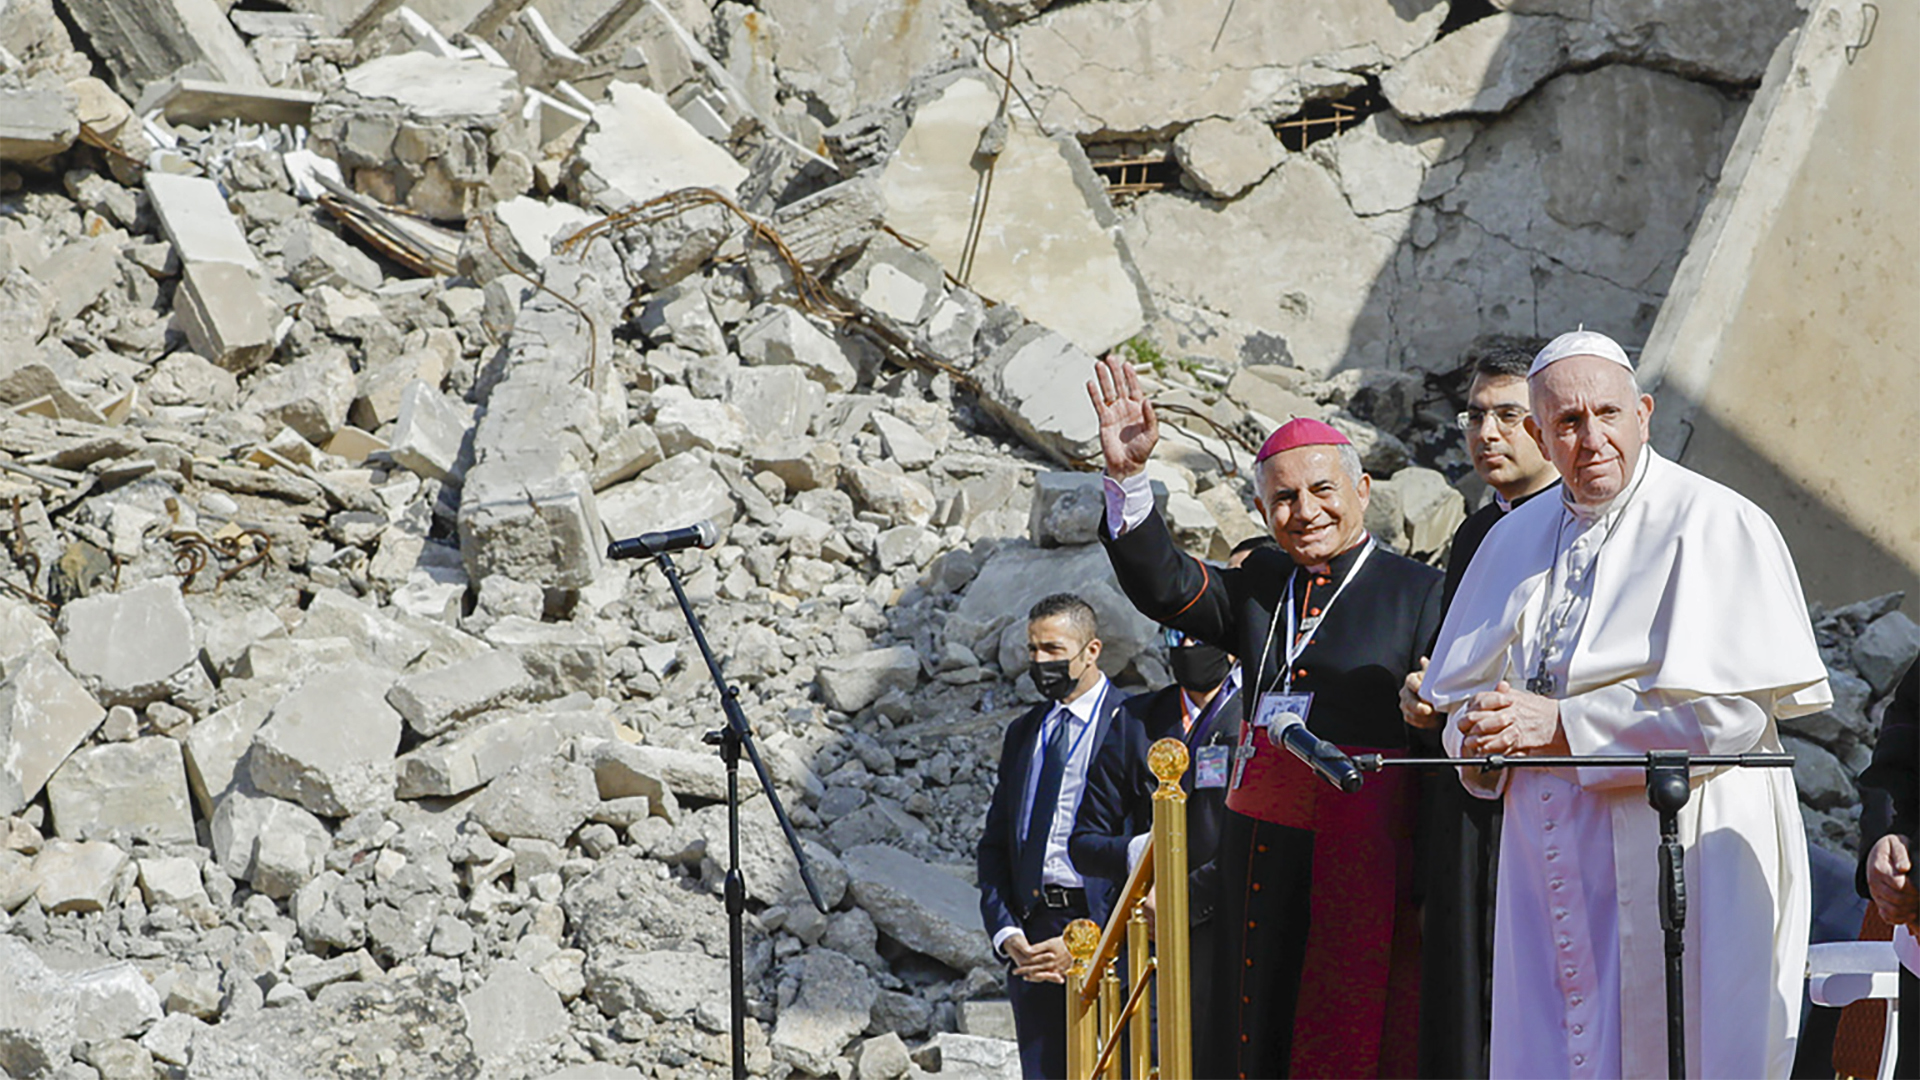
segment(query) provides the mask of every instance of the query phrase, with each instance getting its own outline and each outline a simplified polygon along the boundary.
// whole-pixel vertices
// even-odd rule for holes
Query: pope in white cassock
[[[1444,739],[1454,755],[1639,755],[1654,749],[1684,749],[1699,755],[1781,751],[1777,721],[1824,709],[1832,699],[1790,556],[1771,518],[1739,494],[1657,456],[1647,444],[1653,400],[1638,391],[1624,350],[1602,334],[1578,330],[1549,342],[1531,365],[1528,428],[1565,480],[1563,497],[1530,500],[1497,523],[1473,559],[1439,636],[1420,695],[1451,716]],[[1642,769],[1519,769],[1462,773],[1469,791],[1506,802],[1497,896],[1491,1071],[1495,1077],[1641,1077],[1667,1074],[1663,944],[1657,900],[1657,817],[1646,801]],[[1685,930],[1686,1059],[1691,1074],[1710,1077],[1786,1077],[1793,1061],[1809,928],[1809,877],[1803,825],[1788,769],[1695,769],[1690,800],[1680,816],[1689,916]]]

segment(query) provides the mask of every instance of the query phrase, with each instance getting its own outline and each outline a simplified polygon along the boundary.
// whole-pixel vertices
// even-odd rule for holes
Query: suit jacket
[[[1022,849],[1020,811],[1040,727],[1053,704],[1043,701],[1009,723],[1004,739],[995,787],[990,800],[984,830],[977,849],[976,873],[984,928],[990,937],[1007,927],[1022,928],[1029,904],[1015,895],[1013,877]],[[1091,873],[1075,864],[1081,873],[1091,917],[1104,925],[1119,884]],[[1114,728],[1114,719],[1122,704],[1121,695],[1110,690],[1094,721],[1089,772]],[[1044,836],[1031,840],[1044,844]]]
[[[1408,729],[1400,717],[1397,694],[1406,673],[1416,668],[1439,627],[1443,576],[1439,571],[1377,546],[1298,661],[1294,690],[1316,694],[1306,726],[1315,734],[1337,744],[1396,749],[1408,746]],[[1280,549],[1256,549],[1237,570],[1207,566],[1176,548],[1158,511],[1123,536],[1111,539],[1104,523],[1100,532],[1122,589],[1144,615],[1233,653],[1243,665],[1242,708],[1248,718],[1261,690],[1277,687],[1284,655],[1284,616],[1269,651],[1265,644],[1291,577],[1300,576],[1297,604],[1311,576]],[[1357,558],[1357,547],[1332,559],[1332,580],[1343,580]],[[1265,652],[1264,668],[1254,671]]]
[[[1127,699],[1093,765],[1069,845],[1075,867],[1124,884],[1128,873],[1127,848],[1132,837],[1151,830],[1152,794],[1160,785],[1147,766],[1148,749],[1162,737],[1183,738],[1180,690],[1177,685]],[[1224,788],[1194,790],[1195,768],[1191,761],[1181,785],[1188,794],[1187,811],[1190,923],[1199,926],[1211,918],[1214,905],[1215,858],[1226,813]],[[1208,718],[1188,739],[1190,750],[1214,741],[1231,748],[1238,730],[1240,710],[1233,691],[1225,691]]]

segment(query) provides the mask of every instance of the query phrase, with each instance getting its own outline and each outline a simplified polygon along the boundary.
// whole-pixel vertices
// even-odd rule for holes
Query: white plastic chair
[[[1877,1080],[1891,1080],[1897,1057],[1897,1025],[1900,963],[1891,941],[1853,941],[1815,944],[1809,947],[1807,970],[1809,995],[1814,1004],[1839,1008],[1863,1000],[1886,1000],[1886,1019]]]

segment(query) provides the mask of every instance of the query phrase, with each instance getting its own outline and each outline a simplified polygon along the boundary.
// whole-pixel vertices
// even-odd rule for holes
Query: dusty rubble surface
[[[1025,703],[1019,615],[1041,592],[1076,589],[1099,608],[1112,672],[1132,686],[1165,680],[1154,629],[1129,610],[1093,540],[1101,509],[1084,381],[1094,353],[1120,345],[1138,362],[1170,431],[1154,475],[1181,543],[1214,558],[1255,528],[1240,471],[1255,440],[1288,415],[1324,416],[1354,437],[1376,479],[1369,527],[1395,547],[1435,560],[1479,492],[1452,430],[1462,356],[1497,335],[1533,336],[1579,318],[1644,335],[1750,89],[1797,10],[1772,1],[1732,26],[1718,4],[1682,4],[1650,23],[1630,3],[1517,3],[1458,17],[1447,5],[1327,0],[1289,24],[1263,3],[852,0],[640,4],[300,1],[274,11],[190,1],[4,0],[0,24],[0,854],[0,1068],[17,1077],[704,1076],[726,1071],[723,772],[700,736],[720,721],[715,697],[659,570],[601,557],[607,539],[712,518],[724,541],[677,558],[832,910],[811,908],[762,795],[745,804],[750,1073],[876,1077],[1017,1075],[999,974],[979,930],[969,869],[1003,722]],[[1878,706],[1920,635],[1887,598],[1816,615],[1839,703],[1789,732],[1813,838],[1844,850]],[[1302,149],[1281,137],[1304,111],[1373,87],[1385,106]],[[1111,197],[1116,147],[1180,176]],[[1599,163],[1644,152],[1650,167],[1624,188]],[[1217,37],[1219,79],[1196,80],[1190,64]]]

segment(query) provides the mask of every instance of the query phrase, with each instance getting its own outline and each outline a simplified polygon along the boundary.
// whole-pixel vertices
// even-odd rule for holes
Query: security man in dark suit
[[[997,953],[1010,962],[1009,989],[1025,1077],[1063,1079],[1066,1070],[1065,977],[1071,961],[1061,934],[1078,917],[1104,922],[1113,901],[1115,882],[1078,871],[1068,853],[1068,841],[1093,759],[1112,728],[1121,700],[1097,665],[1101,650],[1093,608],[1072,594],[1053,594],[1035,604],[1028,615],[1029,674],[1044,701],[1009,724],[976,862],[983,922]]]

